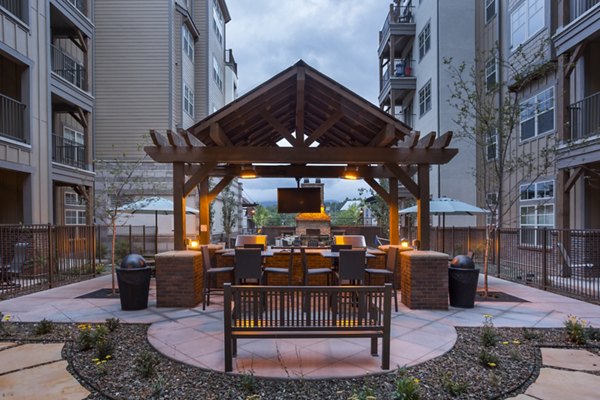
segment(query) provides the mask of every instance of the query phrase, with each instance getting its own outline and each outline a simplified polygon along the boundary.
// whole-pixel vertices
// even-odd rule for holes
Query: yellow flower
[[[414,383],[419,384],[420,382],[421,381],[417,378],[414,378]]]
[[[2,319],[2,321],[10,321],[11,317],[8,313],[7,315],[5,315]]]
[[[492,318],[494,317],[490,314],[484,314],[483,317],[486,318]]]
[[[102,360],[101,363],[106,363],[107,361],[106,360]]]
[[[497,366],[497,364],[492,362],[488,362],[488,366],[492,368]]]
[[[100,360],[97,358],[92,359],[93,362],[97,362]]]
[[[96,365],[100,365],[101,363],[99,360],[97,363],[96,361]]]
[[[108,359],[112,358],[111,355],[106,355],[106,357],[104,358]]]
[[[507,345],[510,343],[507,341],[503,341],[502,344]]]

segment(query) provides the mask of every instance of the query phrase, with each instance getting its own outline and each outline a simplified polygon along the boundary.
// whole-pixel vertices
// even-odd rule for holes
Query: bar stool
[[[395,304],[395,311],[398,312],[397,285],[397,275],[398,269],[397,265],[398,255],[398,249],[395,247],[389,247],[387,251],[386,258],[386,269],[379,269],[369,268],[365,269],[367,277],[367,284],[370,285],[371,283],[371,276],[375,275],[384,276],[385,282],[390,282],[391,279],[392,286],[392,290],[394,298]]]
[[[205,310],[206,304],[210,305],[210,296],[211,290],[220,290],[222,289],[210,288],[210,277],[220,273],[226,273],[230,275],[230,281],[233,281],[234,275],[234,267],[230,266],[217,268],[213,267],[209,251],[208,246],[201,246],[201,250],[203,262],[203,310]]]

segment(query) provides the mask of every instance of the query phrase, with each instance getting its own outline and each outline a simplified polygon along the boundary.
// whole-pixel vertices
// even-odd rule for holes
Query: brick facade
[[[202,300],[202,288],[203,278],[202,257],[200,251],[169,251],[171,252],[160,253],[156,255],[156,285],[157,307],[187,307],[189,308],[197,306]]]
[[[448,254],[431,251],[405,251],[400,253],[401,297],[401,302],[411,309],[448,309]]]

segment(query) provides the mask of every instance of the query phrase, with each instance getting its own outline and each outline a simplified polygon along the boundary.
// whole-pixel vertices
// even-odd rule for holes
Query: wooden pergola
[[[423,249],[428,249],[430,241],[429,226],[429,175],[430,165],[447,163],[458,153],[457,149],[448,148],[452,137],[452,131],[437,137],[435,131],[423,136],[395,118],[303,62],[300,61],[186,130],[150,133],[154,145],[143,148],[156,163],[173,163],[174,234],[175,250],[185,250],[185,198],[193,190],[199,186],[200,230],[199,235],[201,243],[210,243],[209,204],[241,171],[242,167],[257,163],[254,168],[258,177],[280,178],[284,177],[301,178],[340,178],[347,166],[357,169],[359,176],[389,204],[390,243],[398,243],[398,185],[399,181],[416,199],[418,207],[418,238]],[[209,176],[221,178],[218,184],[210,191],[208,183]],[[389,179],[389,190],[384,189],[375,179]],[[283,139],[290,143],[287,147],[277,145]]]

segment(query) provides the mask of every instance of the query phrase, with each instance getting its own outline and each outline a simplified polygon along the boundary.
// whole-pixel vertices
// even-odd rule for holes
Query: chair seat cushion
[[[333,272],[333,270],[329,268],[312,268],[307,270],[307,274],[310,275],[322,274],[331,273]]]
[[[268,267],[263,269],[264,272],[273,273],[289,274],[289,269],[285,268],[278,268],[272,267]]]
[[[207,269],[207,273],[215,273],[232,272],[234,269],[234,267],[221,267],[217,268],[213,268]]]
[[[369,268],[371,269],[365,269],[366,274],[367,273],[378,274],[393,275],[393,272],[386,269],[373,269]]]

